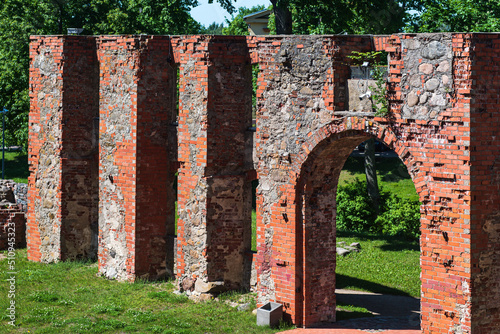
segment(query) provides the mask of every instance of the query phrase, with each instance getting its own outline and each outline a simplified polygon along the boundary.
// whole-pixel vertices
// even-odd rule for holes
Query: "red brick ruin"
[[[27,236],[29,260],[44,262],[97,257],[100,274],[111,279],[126,280],[177,277],[180,290],[204,293],[218,290],[248,288],[255,279],[259,306],[271,300],[283,304],[286,318],[301,327],[335,319],[336,191],[339,174],[352,149],[368,138],[375,138],[396,151],[411,175],[421,202],[421,327],[423,333],[500,333],[500,34],[439,33],[380,36],[36,36],[31,39],[30,95],[31,99],[29,160],[30,166]],[[388,80],[389,117],[377,117],[372,110],[358,110],[349,105],[350,57],[353,51],[385,50],[389,53]],[[251,253],[251,182],[257,178],[257,253]],[[252,67],[259,64],[256,131],[252,119]],[[175,231],[175,203],[177,199],[178,227]],[[257,278],[250,276],[254,266]]]

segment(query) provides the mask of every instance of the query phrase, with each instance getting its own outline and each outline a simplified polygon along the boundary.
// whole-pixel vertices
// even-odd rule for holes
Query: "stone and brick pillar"
[[[335,213],[336,183],[344,162],[355,146],[367,138],[359,135],[352,140],[344,140],[328,147],[322,147],[319,153],[311,153],[316,146],[308,144],[303,150],[305,144],[325,135],[328,124],[332,122],[336,108],[345,108],[345,91],[348,76],[347,57],[353,49],[364,51],[370,48],[371,40],[365,36],[352,39],[339,36],[332,37],[316,36],[295,36],[291,37],[273,36],[259,42],[258,49],[261,73],[257,93],[258,102],[256,151],[258,159],[259,186],[257,190],[257,251],[258,305],[273,301],[283,304],[285,318],[300,326],[309,326],[318,322],[335,320]],[[309,160],[305,167],[300,166],[304,160]]]
[[[174,266],[173,248],[175,196],[173,187],[176,145],[174,124],[176,116],[175,88],[176,74],[169,38],[164,36],[103,36],[98,38],[98,55],[101,69],[100,86],[100,106],[99,225],[99,272],[109,278],[124,280],[133,280],[137,278],[154,279],[172,275]]]
[[[28,257],[32,261],[51,262],[68,259],[85,258],[95,258],[97,251],[97,208],[98,152],[96,120],[98,116],[99,84],[98,76],[99,70],[95,52],[95,39],[91,37],[63,36],[36,36],[31,38],[30,53],[30,97],[31,101],[29,125],[29,160],[30,168],[27,223]]]
[[[245,37],[233,37],[193,36],[180,40],[176,48],[179,53],[180,91],[179,130],[179,160],[180,164],[178,198],[179,217],[178,224],[178,254],[177,273],[181,289],[202,292],[211,292],[218,289],[245,288],[249,283],[249,277],[244,276],[245,252],[250,251],[251,229],[251,183],[247,176],[247,171],[253,168],[251,152],[246,146],[253,134],[248,130],[251,126],[251,67]]]

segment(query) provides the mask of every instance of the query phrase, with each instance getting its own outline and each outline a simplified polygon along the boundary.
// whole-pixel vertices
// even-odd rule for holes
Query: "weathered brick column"
[[[95,258],[97,251],[97,156],[98,152],[96,120],[98,116],[98,66],[95,51],[95,41],[94,37],[58,36],[36,36],[31,39],[30,53],[31,63],[30,70],[31,90],[29,158],[30,168],[27,232],[28,244],[28,259],[36,261],[51,262],[60,260],[80,258]]]
[[[132,280],[139,278],[157,279],[173,273],[173,244],[169,241],[174,233],[174,192],[173,187],[176,145],[174,128],[175,116],[175,93],[176,73],[172,63],[172,51],[168,37],[156,36],[103,36],[98,38],[98,52],[101,71],[100,86],[100,131],[99,254],[99,272],[109,278]]]
[[[471,333],[497,333],[500,329],[500,165],[500,100],[499,96],[500,88],[500,34],[463,34],[456,38],[456,46],[462,46],[462,54],[469,61],[460,70],[466,72],[468,79],[466,83],[471,86],[461,87],[465,96],[470,98],[470,143],[471,205],[470,212],[471,284],[471,307],[470,312],[472,325]],[[458,316],[462,316],[469,310],[465,309]],[[469,53],[464,47],[469,47]]]
[[[178,260],[177,273],[182,289],[208,293],[217,287],[225,289],[246,287],[249,283],[249,277],[244,277],[245,252],[250,250],[251,230],[251,182],[247,178],[247,170],[252,169],[251,151],[246,146],[253,133],[247,131],[251,124],[251,71],[245,37],[227,37],[193,36],[179,41],[176,47],[179,52],[180,80],[179,145],[179,158],[180,162],[178,200],[179,213],[178,230]]]

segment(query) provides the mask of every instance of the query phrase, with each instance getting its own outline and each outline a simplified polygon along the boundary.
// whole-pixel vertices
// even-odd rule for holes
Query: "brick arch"
[[[375,138],[383,143],[388,147],[395,151],[406,167],[417,189],[420,201],[424,201],[428,196],[429,192],[426,185],[425,178],[425,174],[419,170],[415,159],[410,150],[398,136],[389,124],[375,121],[369,118],[351,117],[345,117],[339,121],[332,122],[317,130],[307,141],[303,143],[294,161],[291,169],[296,178],[295,183],[300,175],[304,164],[310,159],[315,150],[321,149],[325,145],[329,145],[329,141],[336,140],[345,137],[351,137],[357,135],[361,135],[366,136],[366,139]]]
[[[317,323],[335,320],[335,309],[336,305],[334,289],[335,285],[336,229],[336,198],[338,179],[345,162],[355,147],[369,138],[376,138],[404,156],[403,161],[412,175],[413,180],[421,178],[411,153],[388,126],[366,119],[350,117],[339,122],[326,125],[302,145],[302,149],[293,166],[295,180],[291,181],[295,186],[295,224],[297,252],[296,257],[295,322],[307,326]],[[419,188],[419,197],[423,200],[427,195],[426,186]]]

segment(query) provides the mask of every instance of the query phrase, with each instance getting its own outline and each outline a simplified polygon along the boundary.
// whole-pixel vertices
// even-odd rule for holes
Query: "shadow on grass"
[[[411,179],[406,167],[403,163],[399,158],[391,157],[376,157],[376,165],[377,173],[381,178],[382,181],[387,182],[398,182],[402,180]],[[350,156],[346,161],[344,165],[343,170],[347,171],[352,175],[365,173],[364,161],[364,157],[354,157]]]
[[[418,240],[405,239],[400,236],[393,236],[374,234],[367,233],[361,232],[356,232],[337,230],[337,238],[341,237],[351,238],[355,238],[360,241],[367,240],[373,241],[374,240],[384,240],[386,243],[380,247],[381,250],[386,251],[399,251],[408,250],[419,251],[420,248]]]
[[[336,274],[336,289],[356,289],[356,288],[375,293],[386,294],[400,296],[405,296],[412,297],[411,295],[401,290],[385,286],[380,284],[349,276],[340,274]]]
[[[346,320],[367,317],[372,317],[374,316],[370,313],[354,311],[346,311],[337,309],[336,312],[336,321]]]
[[[23,153],[11,152],[5,152],[5,179],[14,179],[18,181],[26,182],[29,175],[28,160],[28,155]],[[1,160],[1,152],[0,154],[0,162]]]

